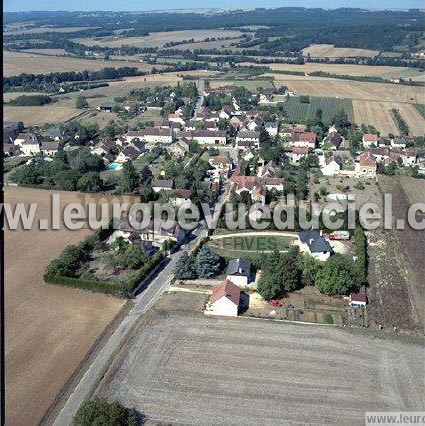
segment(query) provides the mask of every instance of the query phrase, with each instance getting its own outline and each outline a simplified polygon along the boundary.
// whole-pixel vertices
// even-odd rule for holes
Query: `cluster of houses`
[[[16,135],[13,140],[4,140],[3,149],[5,156],[15,156],[19,155],[26,156],[33,156],[39,154],[50,157],[55,155],[62,147],[62,138],[51,136],[48,139],[40,137],[32,132],[25,133],[21,132]]]

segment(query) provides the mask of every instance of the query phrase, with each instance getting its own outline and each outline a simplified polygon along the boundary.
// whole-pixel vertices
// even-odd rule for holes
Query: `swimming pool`
[[[112,162],[114,163],[110,163],[107,167],[107,169],[117,171],[117,170],[121,170],[123,166],[121,165],[123,164]]]

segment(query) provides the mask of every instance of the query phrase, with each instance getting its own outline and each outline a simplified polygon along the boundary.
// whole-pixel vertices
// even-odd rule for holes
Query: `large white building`
[[[191,130],[193,131],[181,132],[179,136],[186,138],[190,140],[192,139],[197,141],[201,145],[226,145],[226,140],[227,132],[224,130]]]
[[[136,131],[131,131],[127,132],[124,136],[125,142],[129,143],[136,139],[150,143],[164,143],[168,144],[173,142],[173,131],[169,128],[164,128],[151,127]]]

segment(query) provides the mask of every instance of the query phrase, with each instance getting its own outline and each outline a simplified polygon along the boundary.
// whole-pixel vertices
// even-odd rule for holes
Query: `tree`
[[[315,287],[321,292],[330,295],[346,294],[351,290],[355,290],[358,286],[361,279],[358,269],[354,263],[350,258],[337,254],[328,259],[323,266],[317,273],[315,279]]]
[[[301,272],[301,278],[303,285],[307,285],[310,286],[314,285],[316,276],[322,265],[317,261],[310,255],[301,255],[298,259],[298,265]]]
[[[183,253],[177,261],[174,271],[175,278],[181,280],[186,280],[193,279],[197,278],[197,275],[193,259],[191,259],[187,252],[183,252]]]
[[[129,160],[123,164],[123,167],[121,183],[121,187],[124,192],[133,192],[135,188],[139,185],[139,177],[131,161]]]
[[[116,402],[112,403],[108,403],[107,401],[99,399],[95,399],[85,403],[80,407],[75,416],[74,421],[75,426],[111,425],[122,426],[135,426],[139,424],[136,416],[134,410],[129,409]]]
[[[211,277],[217,275],[221,268],[221,260],[220,256],[215,253],[208,245],[203,245],[197,254],[195,260],[195,268],[197,272],[200,277],[205,278]]]
[[[90,172],[86,173],[78,180],[77,185],[77,190],[83,192],[98,192],[101,190],[103,183],[98,172]]]
[[[148,165],[144,165],[146,166],[143,166],[139,174],[141,183],[144,184],[149,184],[153,177],[152,172]]]
[[[76,98],[75,105],[77,109],[83,109],[88,107],[89,106],[87,101],[85,97],[80,95]]]

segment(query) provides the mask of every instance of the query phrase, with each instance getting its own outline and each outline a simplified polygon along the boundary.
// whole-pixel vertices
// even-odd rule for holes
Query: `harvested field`
[[[51,191],[11,187],[5,187],[5,201],[14,205],[18,202],[37,202],[36,225],[32,230],[5,230],[5,325],[6,391],[6,423],[12,425],[37,424],[88,352],[92,345],[123,307],[124,301],[116,299],[100,294],[89,293],[79,290],[44,284],[43,275],[45,265],[51,260],[68,244],[76,243],[92,232],[88,229],[72,231],[66,229],[41,231],[37,229],[39,218],[51,218]],[[89,202],[99,201],[99,196],[66,192],[60,192],[62,205],[79,200]]]
[[[380,51],[373,50],[353,48],[338,48],[331,44],[312,44],[308,47],[303,49],[302,52],[304,56],[310,55],[313,57],[373,57],[377,55]]]
[[[110,400],[117,400],[127,406],[134,407],[155,422],[177,424],[272,424],[279,420],[296,424],[363,424],[365,411],[391,410],[417,410],[425,408],[425,401],[422,394],[423,375],[421,346],[374,338],[334,327],[297,325],[257,320],[208,318],[198,314],[164,311],[149,313],[126,347],[122,356],[117,360],[97,392]],[[363,371],[354,381],[347,378],[347,370]]]
[[[379,229],[368,232],[369,275],[370,293],[369,318],[372,324],[380,324],[391,327],[395,326],[400,329],[423,330],[425,322],[425,288],[423,278],[425,274],[425,265],[423,261],[423,253],[425,249],[425,235],[423,231],[413,230],[406,224],[404,230],[385,230]],[[393,208],[392,212],[395,219],[402,219],[406,221],[408,208],[413,201],[418,202],[423,199],[424,182],[405,177],[401,179],[395,176],[379,176],[379,182],[380,191],[393,195]]]
[[[26,126],[41,125],[49,123],[65,122],[82,113],[81,110],[79,110],[74,107],[59,106],[55,104],[48,104],[43,106],[24,107],[4,106],[3,112],[5,120],[16,121],[22,121]]]
[[[390,133],[396,135],[400,133],[389,111],[393,108],[397,108],[409,127],[409,136],[423,136],[425,132],[425,119],[415,107],[415,106],[411,104],[387,102],[373,102],[369,101],[353,100],[353,105],[355,121],[358,125],[362,124],[373,125],[382,135],[386,136]]]
[[[128,37],[124,38],[116,37],[113,38],[107,37],[100,39],[82,38],[73,40],[89,46],[119,47],[123,45],[129,45],[139,47],[163,47],[166,42],[178,42],[192,39],[196,42],[200,42],[208,38],[221,38],[230,37],[234,38],[242,36],[242,31],[214,29],[211,30],[190,30],[178,31],[156,32],[144,37]]]
[[[286,85],[298,95],[306,95],[322,97],[335,97],[365,100],[389,101],[396,102],[421,103],[425,95],[425,87],[420,87],[400,85],[387,83],[375,83],[354,81],[315,77],[308,77],[267,73],[266,76],[273,76],[276,86]]]
[[[65,55],[65,50],[63,49],[45,48],[47,49],[28,49],[24,51],[24,52],[36,54],[40,54],[52,56],[61,56]]]
[[[388,74],[392,76],[401,76],[401,74],[409,72],[415,75],[423,75],[417,69],[404,67],[378,66],[373,66],[350,64],[338,64],[316,63],[305,63],[304,65],[280,64],[275,64],[267,64],[272,70],[293,71],[300,71],[308,74],[312,72],[319,71],[327,72],[331,74],[335,74],[357,76],[382,76]]]
[[[27,73],[40,74],[54,72],[93,70],[99,70],[106,67],[111,67],[115,68],[124,67],[135,67],[141,71],[150,71],[153,67],[148,64],[138,62],[116,61],[93,60],[68,57],[62,57],[58,58],[54,56],[51,57],[44,55],[21,52],[3,51],[3,68],[4,76],[7,77]]]
[[[185,51],[183,50],[206,49],[213,49],[226,48],[231,45],[239,42],[243,39],[239,38],[234,38],[226,40],[204,41],[197,42],[178,45],[173,47],[173,49],[180,50]]]

